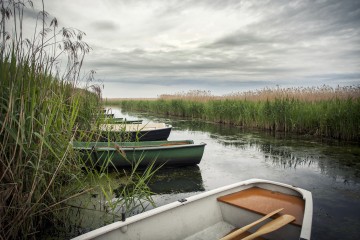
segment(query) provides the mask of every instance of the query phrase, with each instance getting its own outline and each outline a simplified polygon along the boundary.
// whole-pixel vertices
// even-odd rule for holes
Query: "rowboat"
[[[312,194],[306,190],[282,183],[259,179],[250,179],[196,195],[145,212],[128,218],[123,217],[123,221],[116,222],[76,237],[75,240],[96,239],[100,240],[105,239],[111,240],[120,239],[124,240],[137,239],[153,240],[158,239],[184,239],[188,240],[201,239],[246,239],[291,240],[296,239],[309,240],[311,235],[313,209]]]
[[[142,124],[134,123],[132,124],[100,124],[99,128],[102,133],[101,141],[148,141],[165,140],[169,137],[172,127],[173,126],[162,123],[150,123]]]
[[[182,140],[180,141],[158,141],[136,142],[73,142],[73,149],[82,152],[82,158],[87,162],[95,166],[129,167],[136,164],[140,167],[146,167],[154,162],[156,165],[177,166],[194,165],[200,163],[206,143],[194,144],[193,140]]]

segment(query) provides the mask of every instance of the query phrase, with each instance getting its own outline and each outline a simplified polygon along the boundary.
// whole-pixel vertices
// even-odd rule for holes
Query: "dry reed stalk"
[[[160,95],[160,99],[169,100],[177,99],[193,101],[205,102],[207,101],[216,99],[216,97],[212,95],[210,91],[195,90],[191,90],[188,92],[182,92],[176,93],[172,95],[170,94],[166,94]]]
[[[212,95],[210,91],[193,90],[188,92],[183,92],[172,94],[166,94],[160,95],[159,99],[168,100],[176,100],[174,99],[191,101],[206,102],[212,100],[228,100],[226,99],[235,100],[258,101],[273,101],[276,99],[292,99],[309,102],[313,102],[327,100],[340,99],[344,100],[349,99],[356,99],[360,98],[360,86],[349,86],[333,88],[325,85],[320,87],[309,87],[287,88],[277,88],[273,89],[267,88],[260,90],[241,92],[237,92],[228,94],[221,96],[216,96]]]

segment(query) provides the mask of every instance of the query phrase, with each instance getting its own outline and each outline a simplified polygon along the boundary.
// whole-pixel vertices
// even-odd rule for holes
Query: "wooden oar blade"
[[[268,214],[254,222],[251,223],[229,234],[220,239],[221,240],[230,240],[235,238],[252,227],[267,219],[283,210],[285,208],[280,208]]]
[[[295,218],[294,216],[285,214],[266,224],[259,228],[257,231],[250,235],[242,239],[243,240],[251,240],[257,237],[274,231],[277,230],[282,227],[295,220]]]

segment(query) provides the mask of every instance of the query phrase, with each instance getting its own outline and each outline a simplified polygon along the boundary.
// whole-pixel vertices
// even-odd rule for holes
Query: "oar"
[[[251,240],[257,237],[274,231],[278,229],[295,220],[295,218],[294,216],[285,214],[266,224],[259,228],[257,231],[250,235],[242,239],[243,240]]]
[[[252,227],[265,220],[269,218],[279,212],[283,210],[285,208],[280,208],[266,215],[258,220],[247,225],[227,235],[220,239],[223,240],[228,240],[232,239],[236,237],[242,233],[246,231]]]

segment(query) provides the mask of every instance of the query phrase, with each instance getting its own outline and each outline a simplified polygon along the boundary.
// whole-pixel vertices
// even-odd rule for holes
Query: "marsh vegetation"
[[[99,194],[109,203],[114,197],[114,187],[109,181],[107,165],[99,169],[89,169],[72,149],[70,142],[75,139],[80,140],[97,139],[97,131],[90,127],[101,118],[100,109],[102,104],[100,87],[93,82],[93,72],[82,76],[81,69],[86,55],[91,49],[83,39],[85,33],[71,28],[59,28],[57,18],[48,19],[49,15],[44,9],[44,2],[42,2],[42,10],[38,13],[33,35],[26,37],[25,32],[24,11],[33,8],[32,1],[1,1],[0,50],[0,158],[0,239],[35,239],[46,229],[50,227],[64,230],[68,224],[68,211],[72,208],[88,208],[81,201],[75,206],[70,204],[87,194]],[[143,199],[151,201],[146,183],[151,176],[151,167],[140,175],[133,168],[126,172],[115,171],[119,178],[126,176],[118,190],[124,196],[117,201],[112,201],[108,207],[113,208],[120,204],[127,206],[134,205],[134,199]],[[107,214],[100,206],[97,211]],[[79,88],[81,82],[83,88]]]
[[[222,96],[213,96],[210,92],[204,91],[193,91],[171,95],[161,95],[158,99],[149,101],[145,100],[118,100],[114,101],[108,100],[108,104],[118,105],[125,110],[150,112],[160,114],[167,116],[177,116],[192,119],[197,119],[205,121],[240,126],[246,128],[253,128],[262,129],[274,132],[288,132],[343,140],[360,141],[360,87],[358,86],[331,88],[327,86],[316,88],[309,88],[265,89],[257,91],[253,91],[234,93]]]

